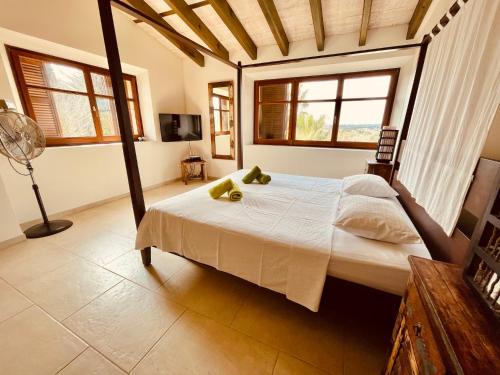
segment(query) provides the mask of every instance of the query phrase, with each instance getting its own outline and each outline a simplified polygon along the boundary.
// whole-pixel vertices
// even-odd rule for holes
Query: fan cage
[[[0,153],[13,160],[21,164],[25,165],[31,160],[39,156],[44,150],[46,145],[45,141],[45,137],[42,130],[33,119],[23,114],[9,110],[4,111],[0,111]]]

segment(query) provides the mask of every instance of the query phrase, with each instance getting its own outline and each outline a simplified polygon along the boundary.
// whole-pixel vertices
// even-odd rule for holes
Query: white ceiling
[[[326,36],[359,32],[363,8],[363,0],[322,0],[323,16]],[[274,0],[277,9],[289,41],[291,42],[315,38],[310,9],[309,0]],[[276,44],[265,18],[256,0],[227,0],[240,21],[254,42],[258,47]],[[369,29],[386,27],[409,23],[418,0],[373,0]],[[194,9],[194,11],[230,53],[243,50],[240,45],[210,5]],[[181,34],[201,44],[206,46],[198,36],[176,15],[166,16],[165,20]],[[162,0],[145,0],[148,4],[158,12],[169,11],[170,7]],[[161,36],[146,25],[140,24],[142,28],[149,29],[150,33],[154,34],[160,42],[181,55],[179,51]],[[200,0],[185,0],[189,4],[198,2]]]

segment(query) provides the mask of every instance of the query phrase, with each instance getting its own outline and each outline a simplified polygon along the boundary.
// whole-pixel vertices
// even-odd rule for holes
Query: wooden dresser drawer
[[[419,374],[430,375],[446,373],[445,367],[442,361],[439,351],[439,347],[434,337],[432,328],[426,314],[416,287],[412,282],[408,289],[404,312],[407,330],[412,350],[415,355],[416,360],[419,371]]]
[[[393,346],[384,373],[386,375],[439,375],[443,374],[458,375],[500,375],[500,329],[497,319],[485,307],[462,278],[462,269],[458,266],[436,261],[410,256],[409,261],[412,270],[405,295],[402,301],[393,333]]]

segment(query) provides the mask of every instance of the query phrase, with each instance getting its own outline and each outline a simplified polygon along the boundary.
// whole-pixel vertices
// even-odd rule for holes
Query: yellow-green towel
[[[243,195],[243,194],[239,187],[236,183],[232,182],[232,188],[228,191],[229,199],[232,201],[238,201],[242,199]]]
[[[227,179],[209,189],[209,194],[213,199],[217,199],[223,195],[225,193],[230,191],[233,187],[233,182],[231,179]]]
[[[261,184],[268,184],[271,180],[271,176],[266,174],[261,173],[261,174],[256,177],[257,181]]]
[[[242,179],[243,183],[248,184],[253,182],[253,180],[257,178],[261,173],[261,171],[259,167],[258,166],[254,166]]]

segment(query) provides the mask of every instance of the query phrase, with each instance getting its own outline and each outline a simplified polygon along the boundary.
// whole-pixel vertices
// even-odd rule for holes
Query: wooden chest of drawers
[[[414,375],[419,374],[429,375],[440,374],[500,374],[500,332],[497,321],[484,307],[476,297],[462,278],[462,271],[458,266],[410,256],[409,260],[412,270],[406,293],[403,299],[393,333],[393,347],[385,371],[385,375],[408,374]]]

